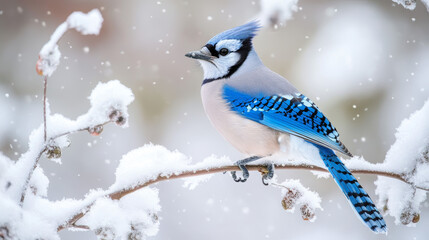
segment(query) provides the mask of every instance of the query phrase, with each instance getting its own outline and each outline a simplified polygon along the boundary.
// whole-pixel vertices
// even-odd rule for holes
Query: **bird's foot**
[[[237,182],[246,182],[249,177],[249,172],[245,165],[246,164],[253,161],[260,159],[262,157],[253,156],[251,157],[240,160],[235,163],[240,169],[242,172],[242,177],[237,177],[236,171],[231,171],[231,175],[234,181]]]
[[[239,165],[240,170],[241,168],[242,173],[242,177],[237,177],[236,172],[237,171],[232,171],[231,174],[232,177],[235,182],[246,182],[249,177],[249,173],[246,167],[244,166],[246,165]]]
[[[260,171],[262,175],[262,183],[267,186],[268,186],[270,181],[274,176],[274,164],[271,163],[266,166],[266,169],[263,169]]]

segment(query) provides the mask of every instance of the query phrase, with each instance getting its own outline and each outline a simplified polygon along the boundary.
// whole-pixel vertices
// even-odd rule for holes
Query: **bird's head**
[[[241,67],[248,57],[249,53],[252,49],[252,40],[260,26],[256,20],[223,32],[215,36],[208,41],[207,44],[202,47],[201,50],[189,52],[184,56],[196,59],[200,62],[204,72],[204,79],[210,79],[212,80],[230,77],[233,74]]]

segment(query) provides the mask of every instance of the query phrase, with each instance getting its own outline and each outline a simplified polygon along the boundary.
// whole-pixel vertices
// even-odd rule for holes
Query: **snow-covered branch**
[[[200,178],[200,176],[206,175],[210,176],[215,173],[238,171],[239,169],[232,161],[227,158],[222,158],[210,157],[197,164],[189,164],[190,158],[177,151],[169,151],[164,147],[149,144],[134,150],[125,155],[121,160],[116,172],[116,181],[111,187],[100,194],[101,199],[108,198],[112,200],[119,200],[128,195],[162,181],[182,178],[188,182],[190,177],[197,179],[193,183],[195,187],[199,180],[206,180],[206,178]],[[398,180],[426,191],[429,191],[429,179],[425,182],[421,182],[418,186],[405,177],[403,173],[383,164],[372,164],[367,162],[360,158],[356,157],[349,161],[344,161],[353,174],[368,174],[382,176]],[[309,192],[302,186],[298,183],[292,182],[285,182],[281,184],[273,182],[272,185],[295,193],[299,192],[300,198],[297,197],[298,201],[288,205],[288,209],[292,209],[295,203],[298,204],[305,220],[315,220],[314,210],[320,207],[317,201],[312,201],[317,198],[313,192]],[[277,155],[274,159],[261,159],[259,163],[248,165],[248,171],[258,171],[262,173],[266,171],[266,165],[260,163],[274,162],[276,170],[283,169],[297,169],[324,172],[328,171],[324,168],[314,165],[307,161],[303,160],[277,160],[284,159]],[[64,223],[58,227],[58,230],[74,227],[80,219],[84,218],[87,213],[92,211],[92,207],[98,200],[91,201],[83,200],[82,202],[89,203],[64,220]],[[283,194],[285,199],[288,194]],[[81,222],[78,226],[82,226]]]

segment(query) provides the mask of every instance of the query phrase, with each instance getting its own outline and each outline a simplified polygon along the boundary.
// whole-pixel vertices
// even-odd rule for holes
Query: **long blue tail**
[[[314,144],[315,146],[319,148],[319,154],[336,182],[348,199],[356,212],[367,226],[373,231],[379,233],[387,233],[387,228],[383,218],[377,209],[370,197],[356,179],[339,159],[332,150],[325,147]]]

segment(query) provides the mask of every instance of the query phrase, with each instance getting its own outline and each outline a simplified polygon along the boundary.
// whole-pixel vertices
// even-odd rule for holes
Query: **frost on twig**
[[[422,203],[426,200],[427,192],[416,188],[418,186],[429,187],[429,127],[428,123],[429,113],[429,101],[427,101],[422,108],[411,115],[410,118],[403,120],[396,132],[396,141],[387,153],[384,165],[393,169],[397,169],[412,184],[407,184],[383,177],[378,177],[376,184],[377,187],[376,192],[379,196],[379,201],[384,207],[388,214],[395,218],[395,224],[401,223],[405,225],[418,222],[420,215],[420,210]]]
[[[66,21],[59,25],[55,31],[51,36],[50,40],[43,46],[39,53],[39,59],[37,62],[36,67],[37,73],[46,77],[50,77],[56,69],[59,64],[61,56],[57,43],[66,31],[73,28],[79,32],[84,35],[92,34],[94,35],[98,35],[102,25],[103,19],[101,14],[98,9],[94,9],[86,14],[81,12],[74,12],[68,17]]]

